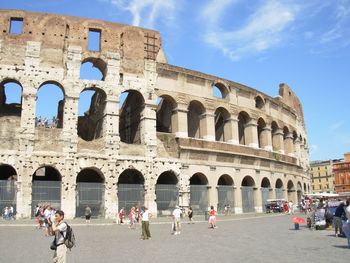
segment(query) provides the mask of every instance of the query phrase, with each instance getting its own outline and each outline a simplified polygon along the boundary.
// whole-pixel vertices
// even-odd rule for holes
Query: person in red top
[[[215,211],[213,206],[210,207],[211,210],[209,212],[209,228],[213,228],[212,229],[216,228],[216,211]]]

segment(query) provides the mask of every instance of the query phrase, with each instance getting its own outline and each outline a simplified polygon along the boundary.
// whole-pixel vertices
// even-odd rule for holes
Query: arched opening
[[[192,207],[193,211],[200,213],[207,211],[208,205],[208,181],[205,175],[201,173],[195,173],[190,179],[190,206]]]
[[[197,101],[191,101],[190,105],[189,106],[187,115],[188,127],[188,136],[194,138],[202,138],[204,133],[203,126],[204,119],[203,115],[205,112],[204,106],[199,102]]]
[[[79,98],[78,113],[78,127],[77,132],[79,137],[86,141],[91,141],[103,137],[104,133],[103,129],[106,116],[105,112],[106,108],[106,94],[103,90],[96,88],[88,88],[83,90],[80,94]]]
[[[259,148],[263,148],[268,145],[266,144],[268,143],[267,140],[265,132],[266,124],[264,120],[265,119],[260,118],[259,117],[257,125],[258,124],[257,130],[258,132],[258,140]]]
[[[60,209],[61,207],[61,175],[57,169],[51,166],[42,166],[33,173],[32,180],[32,215],[34,218],[34,208],[38,205],[45,206],[47,205],[53,207],[51,208]]]
[[[220,141],[224,142],[229,140],[230,126],[229,128],[228,121],[229,117],[230,119],[230,115],[229,113],[225,108],[219,107],[215,112],[215,135],[216,141]]]
[[[21,116],[22,104],[22,91],[23,89],[19,82],[12,80],[6,80],[0,83],[0,117],[6,116],[10,116],[12,117],[16,116],[19,117]]]
[[[122,142],[130,144],[141,144],[141,130],[140,132],[141,124],[141,118],[143,111],[145,107],[145,102],[143,96],[139,92],[132,90],[121,93],[120,104],[119,132],[120,138]]]
[[[228,90],[226,86],[221,83],[216,83],[216,84],[212,86],[212,93],[214,97],[223,99],[227,97],[228,93]]]
[[[173,129],[172,125],[174,122],[174,110],[176,109],[177,105],[174,99],[169,96],[162,96],[158,98],[157,102],[159,102],[158,105],[156,115],[157,120],[157,124],[156,128],[157,132],[162,132],[169,133],[173,132]]]
[[[300,182],[298,182],[297,185],[297,204],[300,204],[302,197],[302,192],[303,194],[302,190],[302,186]]]
[[[86,206],[90,207],[92,212],[92,216],[97,217],[104,217],[105,214],[104,203],[105,188],[104,183],[105,180],[103,174],[98,169],[94,168],[85,168],[79,172],[76,181],[77,186],[76,191],[76,217],[80,217],[84,216]]]
[[[288,200],[293,200],[291,201],[295,202],[294,196],[295,192],[295,188],[294,184],[290,179],[287,184],[287,188]]]
[[[224,174],[218,179],[217,187],[218,195],[218,199],[217,210],[219,211],[223,211],[229,213],[230,213],[235,210],[234,209],[234,182],[231,176]],[[227,210],[224,210],[226,206]]]
[[[255,99],[255,107],[259,109],[263,109],[265,105],[265,103],[264,99],[260,96],[256,96]]]
[[[304,185],[304,192],[307,192],[307,186],[305,182]]]
[[[250,119],[249,115],[245,112],[240,112],[238,116],[238,127],[239,143],[242,145],[246,145],[247,141],[246,138],[246,134],[245,130],[246,126],[250,120]]]
[[[64,91],[62,86],[55,82],[47,82],[40,86],[37,93],[36,106],[35,125],[36,127],[55,128],[63,128],[64,98]]]
[[[89,80],[104,80],[106,75],[107,67],[106,63],[103,60],[99,58],[86,58],[81,65],[80,70],[80,79]]]
[[[144,203],[144,196],[145,192],[144,185],[144,178],[141,172],[135,169],[125,169],[120,175],[118,181],[118,204],[119,210],[124,206],[125,211],[129,211],[133,207],[141,207]]]
[[[283,190],[283,183],[281,179],[277,179],[275,185],[275,189],[276,199],[284,199]]]
[[[265,176],[261,182],[261,186],[262,202],[262,206],[263,212],[266,212],[266,207],[267,201],[270,197],[271,187],[270,180],[266,177]]]
[[[178,182],[176,175],[173,171],[166,171],[161,174],[158,178],[156,185],[156,200],[158,213],[161,215],[170,215],[172,210],[176,207],[175,206],[179,204],[179,191],[177,186]]]
[[[251,176],[247,176],[243,178],[241,186],[242,196],[242,207],[243,213],[254,212],[255,212],[254,192],[255,183],[253,178]]]
[[[274,120],[271,124],[271,131],[272,143],[273,151],[277,151],[281,149],[280,148],[278,137],[279,135],[277,133],[279,129],[279,128],[276,122]]]
[[[1,213],[6,207],[10,208],[11,207],[13,208],[13,212],[12,215],[7,214],[9,215],[4,219],[11,219],[13,214],[13,216],[14,216],[16,212],[16,189],[17,173],[15,169],[11,166],[6,164],[1,164],[0,167],[0,209]]]

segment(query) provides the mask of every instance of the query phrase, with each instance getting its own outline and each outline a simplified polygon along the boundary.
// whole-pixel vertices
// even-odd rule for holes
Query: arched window
[[[98,58],[87,58],[82,62],[80,70],[80,79],[89,80],[104,80],[106,75],[107,66],[105,62],[102,59]]]
[[[263,109],[265,105],[265,103],[264,99],[260,96],[256,96],[255,99],[255,107],[259,109]]]
[[[223,99],[227,97],[228,93],[228,90],[226,86],[220,83],[216,83],[216,84],[212,86],[212,92],[213,96],[219,98]]]
[[[224,108],[220,107],[215,111],[215,135],[216,141],[224,141],[222,142],[228,141],[229,138],[230,128],[227,121],[230,117],[230,115],[228,111]]]
[[[242,181],[241,187],[242,197],[242,209],[244,213],[249,212],[255,212],[255,202],[254,198],[255,184],[254,179],[250,176],[245,176]]]
[[[37,93],[36,108],[36,116],[35,123],[36,127],[55,128],[63,128],[64,99],[64,91],[62,86],[55,82],[47,82],[40,86]]]
[[[105,118],[106,96],[105,92],[103,90],[96,88],[89,88],[85,89],[80,93],[78,109],[78,127],[77,131],[79,137],[86,141],[91,141],[103,137],[103,130]]]
[[[246,126],[250,120],[250,119],[249,115],[245,112],[240,112],[238,116],[238,125],[239,143],[242,145],[246,145],[246,137],[245,139],[246,134],[245,130]]]
[[[176,175],[173,171],[168,171],[164,172],[158,177],[156,185],[156,196],[157,208],[158,212],[163,213],[163,211],[171,211],[176,207],[174,206],[178,205],[179,190],[177,186],[178,182]]]
[[[194,211],[201,212],[203,212],[207,210],[208,206],[208,186],[207,188],[208,181],[205,175],[201,173],[195,173],[190,179],[190,205]]]
[[[191,101],[190,105],[189,106],[187,116],[188,116],[187,120],[188,122],[188,136],[194,138],[202,138],[203,136],[202,132],[203,134],[202,124],[204,120],[202,115],[204,114],[205,110],[203,106],[200,102],[196,101]]]
[[[119,132],[121,141],[125,143],[132,144],[141,144],[141,130],[140,132],[141,124],[141,118],[145,105],[143,96],[138,92],[133,90],[129,90],[121,94],[120,105]]]
[[[162,96],[158,98],[157,103],[158,105],[156,114],[157,118],[157,124],[156,128],[158,132],[164,132],[169,133],[173,132],[172,127],[174,110],[176,107],[176,103],[174,99],[172,97],[168,96]]]
[[[218,205],[217,210],[220,211],[224,211],[227,213],[232,210],[234,209],[234,182],[231,176],[225,174],[221,176],[220,177],[217,184],[218,198]]]
[[[12,80],[7,80],[0,83],[0,117],[3,116],[21,116],[22,102],[22,87],[19,82]]]

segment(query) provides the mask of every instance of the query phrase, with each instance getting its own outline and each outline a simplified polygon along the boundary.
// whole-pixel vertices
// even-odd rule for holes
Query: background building
[[[329,160],[325,161],[313,161],[310,163],[311,169],[311,174],[312,188],[314,193],[323,192],[331,193],[335,192],[335,178],[333,170],[333,165],[334,163],[340,161],[338,160]]]
[[[333,168],[334,173],[335,177],[335,184],[336,192],[340,194],[349,195],[350,195],[350,153],[345,153],[344,156],[344,161],[334,163]]]

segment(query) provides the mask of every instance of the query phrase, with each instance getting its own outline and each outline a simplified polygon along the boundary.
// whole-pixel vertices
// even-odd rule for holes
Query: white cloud
[[[141,26],[149,28],[154,28],[158,20],[161,20],[164,24],[172,23],[174,18],[174,14],[176,7],[179,3],[175,0],[129,0],[99,0],[102,1],[108,1],[119,9],[127,11],[132,14],[132,24],[135,26]]]
[[[284,41],[286,31],[288,30],[295,20],[299,9],[296,4],[281,3],[280,1],[270,0],[261,5],[252,15],[250,15],[245,25],[237,30],[228,31],[219,30],[219,25],[212,26],[217,22],[219,17],[223,16],[227,8],[216,8],[217,13],[208,20],[212,23],[207,28],[205,39],[207,43],[219,49],[227,56],[233,60],[238,60],[242,57],[261,53],[266,50],[277,46]],[[202,14],[206,14],[211,5],[219,0],[215,0],[204,7]],[[234,2],[221,0],[226,4],[231,4]]]

